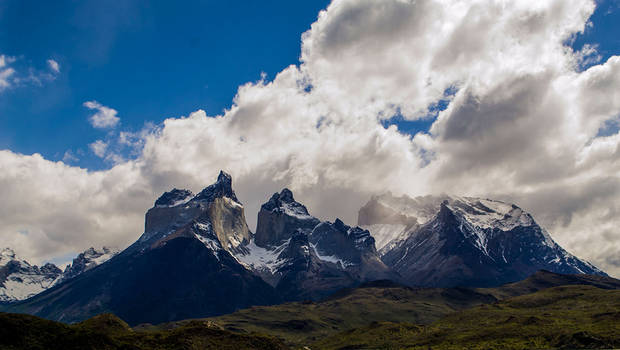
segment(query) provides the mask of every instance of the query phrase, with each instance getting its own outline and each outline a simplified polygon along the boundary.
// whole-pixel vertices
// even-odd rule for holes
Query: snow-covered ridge
[[[78,255],[77,257],[73,259],[72,263],[67,266],[63,274],[63,280],[67,280],[73,278],[106,262],[120,252],[118,248],[104,247],[98,249],[91,247]]]
[[[389,193],[380,196],[376,196],[372,199],[396,213],[416,218],[418,224],[422,225],[433,219],[439,211],[441,204],[447,201],[447,206],[453,211],[463,217],[469,222],[475,226],[482,228],[498,228],[504,230],[509,230],[517,226],[530,226],[533,222],[532,216],[514,204],[510,204],[497,200],[485,199],[472,197],[450,196],[445,195],[437,196],[425,196],[412,198],[405,195],[396,198]]]
[[[62,276],[62,272],[57,266],[49,263],[41,267],[31,264],[20,258],[10,248],[5,248],[0,253],[0,302],[11,302],[25,299],[41,292],[51,287],[60,281]]]
[[[400,218],[405,217],[410,219],[407,224],[400,221],[390,222],[373,222],[362,227],[369,230],[375,239],[378,250],[384,251],[388,250],[407,237],[410,232],[434,219],[438,214],[442,203],[460,219],[463,225],[468,227],[470,232],[476,234],[476,242],[482,249],[485,245],[489,235],[493,230],[508,231],[520,226],[527,227],[534,225],[535,223],[531,215],[515,205],[496,200],[478,198],[441,195],[442,196],[427,196],[411,198],[405,195],[396,197],[389,193],[373,197],[369,203],[377,203],[382,208],[387,208],[389,216]],[[554,244],[552,239],[547,235],[547,244]],[[365,205],[367,211],[369,206]]]
[[[351,266],[356,265],[343,259],[342,259],[336,255],[321,255],[315,244],[310,243],[311,248],[313,249],[318,259],[323,261],[330,262],[336,264],[339,268],[344,269],[349,266]]]
[[[503,231],[508,231],[513,229],[518,226],[531,226],[534,222],[531,216],[520,208],[513,204],[509,204],[501,201],[468,197],[450,197],[447,206],[454,212],[459,214],[474,226],[485,229],[499,229]]]

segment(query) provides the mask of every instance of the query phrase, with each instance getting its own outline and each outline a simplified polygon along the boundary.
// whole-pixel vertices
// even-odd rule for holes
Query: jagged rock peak
[[[292,192],[288,188],[284,188],[280,193],[274,193],[269,200],[261,206],[261,210],[274,211],[281,211],[290,216],[305,217],[311,217],[307,209],[304,205],[300,203],[295,200]]]
[[[284,188],[280,193],[280,199],[284,202],[291,202],[295,201],[293,195],[292,191],[287,188]]]
[[[178,205],[192,198],[193,194],[190,190],[174,188],[172,191],[166,192],[156,200],[155,205],[157,207],[170,207]]]
[[[194,199],[204,201],[212,201],[216,198],[223,197],[227,197],[237,202],[238,200],[235,193],[232,188],[232,177],[227,173],[223,171],[220,171],[216,182],[201,191]]]
[[[358,227],[360,226],[353,227],[346,225],[343,221],[338,218],[336,218],[333,224],[333,227],[344,236],[348,238],[358,249],[364,250],[368,249],[375,250],[375,241],[371,234],[368,230]],[[329,225],[329,221],[325,224]]]
[[[118,249],[103,246],[101,249],[96,249],[91,247],[78,255],[65,269],[63,279],[66,280],[74,277],[97,266],[98,266],[110,259],[119,253]]]
[[[291,191],[285,188],[279,193],[274,193],[268,201],[262,205],[258,214],[257,227],[255,238],[256,245],[263,247],[268,246],[277,246],[286,240],[289,239],[296,229],[301,229],[308,234],[320,221],[316,218],[310,215],[306,207],[295,200]]]

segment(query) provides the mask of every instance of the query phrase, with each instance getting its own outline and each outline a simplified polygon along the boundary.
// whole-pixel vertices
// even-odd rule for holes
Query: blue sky
[[[162,192],[176,186],[200,191],[222,168],[232,173],[250,221],[269,194],[288,186],[320,218],[355,223],[358,208],[372,195],[390,191],[412,196],[445,193],[503,199],[529,209],[569,250],[620,272],[620,236],[616,229],[620,224],[620,182],[617,154],[619,118],[620,55],[620,0],[600,0],[585,33],[565,42],[562,34],[580,29],[592,9],[590,0],[507,1],[498,6],[486,1],[465,3],[393,0],[339,0],[317,21],[318,12],[329,5],[328,0],[288,1],[106,1],[65,1],[1,0],[0,5],[0,167],[0,241],[39,261],[60,256],[64,259],[90,246],[129,244],[142,229],[144,212]],[[148,152],[121,146],[121,132],[139,132],[148,123],[161,126],[161,137],[134,139],[146,143]],[[564,69],[575,59],[562,45],[572,45],[576,51],[593,46],[598,60],[589,60],[579,73]],[[241,84],[273,79],[281,71],[281,78],[271,84],[248,84],[238,95],[237,106],[220,121],[195,113],[193,118],[179,119],[202,108],[211,117],[230,107]],[[432,135],[426,133],[438,112],[449,104],[452,108],[441,115]],[[406,121],[428,108],[433,109],[424,120]],[[303,40],[305,63],[298,67],[302,45],[301,34],[313,28]],[[299,89],[299,81],[312,81],[312,90]],[[377,116],[398,115],[378,125]],[[138,156],[138,161],[119,161],[119,157]],[[53,163],[64,159],[71,167]]]
[[[146,122],[159,123],[168,117],[177,117],[201,108],[213,116],[230,106],[239,85],[260,79],[262,71],[269,80],[286,66],[297,63],[300,52],[300,36],[316,19],[318,12],[329,4],[326,0],[298,1],[210,1],[188,2],[176,7],[172,2],[110,1],[66,1],[50,2],[10,0],[0,3],[0,53],[18,58],[16,66],[41,72],[48,68],[46,61],[51,58],[60,64],[60,72],[55,80],[8,89],[0,95],[0,148],[26,154],[40,153],[47,159],[60,160],[68,149],[81,159],[74,164],[91,169],[110,167],[88,150],[88,144],[98,139],[105,139],[105,131],[92,128],[87,119],[92,112],[83,106],[83,102],[95,100],[118,111],[122,130],[139,131]],[[591,19],[594,25],[572,45],[579,49],[585,44],[596,44],[604,62],[611,55],[620,53],[620,13],[618,0],[599,1],[598,9]],[[433,120],[406,121],[396,117],[392,122],[402,131],[411,133],[428,128]]]
[[[93,113],[83,106],[84,101],[95,100],[118,111],[122,130],[140,130],[146,121],[158,123],[169,117],[177,117],[202,108],[211,116],[229,107],[239,85],[260,79],[262,71],[269,79],[288,65],[297,63],[300,52],[301,35],[316,20],[318,12],[329,4],[324,0],[300,1],[213,1],[185,2],[183,7],[168,1],[147,2],[143,1],[64,1],[52,2],[9,0],[0,3],[0,54],[19,58],[16,65],[44,71],[50,58],[60,63],[60,73],[54,81],[8,89],[0,95],[0,148],[26,154],[41,153],[46,159],[61,160],[66,150],[85,152],[75,164],[92,169],[110,166],[89,152],[88,144],[105,137],[105,131],[92,128],[87,117]]]
[[[60,72],[55,80],[6,90],[0,96],[0,148],[26,154],[40,153],[47,159],[60,160],[68,149],[80,159],[74,164],[91,169],[110,167],[90,151],[87,144],[106,137],[106,131],[93,128],[87,121],[92,112],[83,106],[83,102],[95,100],[118,111],[122,130],[139,131],[146,122],[159,123],[168,117],[177,117],[202,108],[210,115],[214,115],[229,107],[239,85],[260,79],[262,71],[269,80],[289,64],[297,64],[300,51],[300,36],[316,19],[318,12],[329,4],[326,0],[298,1],[211,1],[187,2],[181,7],[165,1],[149,3],[145,1],[66,1],[50,2],[9,0],[0,3],[0,53],[18,58],[16,66],[42,71],[48,68],[46,61],[51,58],[60,64]],[[592,19],[594,26],[575,40],[574,47],[579,49],[585,44],[596,44],[603,60],[620,52],[620,13],[618,1],[601,1]],[[428,128],[433,120],[409,121],[396,118],[392,121],[401,131],[411,133]]]

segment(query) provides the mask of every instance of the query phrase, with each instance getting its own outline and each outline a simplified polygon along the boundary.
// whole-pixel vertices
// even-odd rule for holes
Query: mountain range
[[[412,198],[406,196],[396,197],[388,193],[381,196],[375,196],[359,211],[358,224],[370,230],[380,242],[380,254],[383,261],[401,275],[407,283],[420,286],[437,287],[463,286],[488,287],[521,280],[540,270],[569,274],[586,274],[605,275],[605,273],[591,264],[581,260],[566,251],[553,240],[548,232],[537,223],[532,216],[516,205],[495,200],[467,197],[431,196]]]
[[[395,197],[389,194],[374,197],[360,209],[357,227],[348,226],[340,220],[323,221],[311,215],[304,205],[296,201],[291,191],[286,189],[274,194],[260,207],[255,234],[250,231],[246,222],[244,208],[234,192],[230,175],[220,172],[216,182],[195,195],[190,190],[174,189],[160,196],[146,214],[144,232],[134,244],[105,262],[90,268],[78,261],[50,288],[31,298],[11,304],[6,310],[27,313],[62,322],[76,322],[104,312],[112,312],[132,325],[220,315],[251,306],[276,304],[286,301],[320,300],[344,288],[352,288],[374,280],[390,280],[413,286],[450,287],[460,286],[491,287],[520,280],[542,269],[562,273],[605,275],[602,271],[566,252],[534,220],[531,215],[514,205],[492,200],[463,197]]]
[[[31,264],[27,261],[17,256],[13,250],[9,248],[4,248],[0,253],[0,303],[7,303],[26,299],[39,293],[61,282],[74,277],[103,263],[118,253],[118,250],[107,247],[96,249],[91,247],[77,256],[72,263],[67,265],[63,272],[58,266],[51,263],[47,263],[40,267]]]

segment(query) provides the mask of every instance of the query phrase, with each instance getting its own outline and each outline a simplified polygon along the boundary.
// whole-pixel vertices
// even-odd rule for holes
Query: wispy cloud
[[[96,140],[96,141],[90,144],[89,143],[89,148],[92,150],[95,155],[101,158],[103,158],[106,156],[106,152],[108,147],[108,145],[105,141],[101,140]]]
[[[62,158],[62,161],[67,164],[72,163],[79,161],[79,158],[70,150],[66,150]]]
[[[60,66],[58,62],[52,59],[48,59],[47,62],[47,63],[49,67],[53,72],[58,73],[60,72]]]
[[[0,55],[0,92],[7,89],[34,85],[37,86],[41,86],[44,84],[55,80],[60,71],[60,67],[58,63],[51,59],[47,60],[47,63],[49,70],[39,70],[26,65],[16,57],[3,55]],[[23,63],[21,65],[17,64],[21,62]]]
[[[103,105],[98,102],[93,100],[94,101],[88,101],[83,103],[83,106],[91,110],[97,111],[88,118],[92,126],[99,129],[114,128],[120,122],[120,118],[117,115],[117,111],[109,107]]]
[[[16,58],[3,55],[0,55],[0,91],[8,88],[12,86],[13,82],[11,80],[15,73],[15,70],[11,67],[8,66],[15,61]]]

